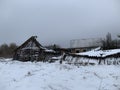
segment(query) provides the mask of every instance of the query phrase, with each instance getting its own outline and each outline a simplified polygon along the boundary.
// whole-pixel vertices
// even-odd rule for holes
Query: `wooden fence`
[[[83,55],[69,54],[66,54],[63,58],[64,61],[67,61],[65,62],[69,64],[82,65],[91,65],[100,64],[98,65],[103,64],[112,65],[110,64],[116,65],[120,65],[120,53],[116,53],[118,54],[108,55],[104,57],[100,56],[102,57],[93,56]]]

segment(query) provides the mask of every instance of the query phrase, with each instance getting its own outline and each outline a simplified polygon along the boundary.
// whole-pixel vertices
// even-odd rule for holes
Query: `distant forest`
[[[11,58],[13,57],[14,51],[18,46],[14,43],[10,43],[12,44],[7,45],[9,44],[2,44],[0,47],[0,57]]]

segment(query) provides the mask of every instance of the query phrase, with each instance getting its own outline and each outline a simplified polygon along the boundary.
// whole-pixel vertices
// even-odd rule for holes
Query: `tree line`
[[[112,37],[110,33],[109,33],[105,36],[107,37],[101,40],[102,46],[102,48],[103,50],[114,49],[120,48],[120,34],[118,37],[119,39],[112,39]],[[18,46],[14,43],[9,43],[11,44],[4,44],[0,45],[0,57],[10,58],[13,57],[14,51]],[[57,48],[60,48],[60,46],[55,44],[54,45],[50,45],[46,46],[45,47],[49,49],[53,49],[53,50]]]
[[[10,58],[13,57],[14,51],[18,46],[14,43],[10,43],[9,45],[5,43],[5,44],[0,45],[0,57]]]
[[[120,48],[120,39],[116,39],[112,39],[111,33],[108,33],[106,36],[106,38],[102,39],[101,43],[102,41],[102,48],[103,50],[114,49]],[[119,38],[119,36],[117,37]]]

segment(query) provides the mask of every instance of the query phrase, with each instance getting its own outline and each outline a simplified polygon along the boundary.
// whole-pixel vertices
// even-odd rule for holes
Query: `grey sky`
[[[14,42],[18,44],[19,45],[22,43],[32,35],[36,35],[38,36],[38,40],[41,44],[45,45],[54,44],[54,43],[59,44],[64,47],[68,47],[69,45],[69,41],[72,39],[90,38],[103,37],[109,32],[111,33],[113,37],[120,33],[120,1],[118,0],[0,0],[0,44],[5,43],[9,43]]]

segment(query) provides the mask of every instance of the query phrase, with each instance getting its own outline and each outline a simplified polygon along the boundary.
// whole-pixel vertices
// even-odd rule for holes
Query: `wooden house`
[[[37,36],[33,36],[31,37],[20,46],[16,49],[14,53],[13,60],[28,61],[45,61],[45,60],[50,58],[51,57],[55,55],[55,51],[54,50],[50,50],[46,48],[45,48],[36,40]]]

